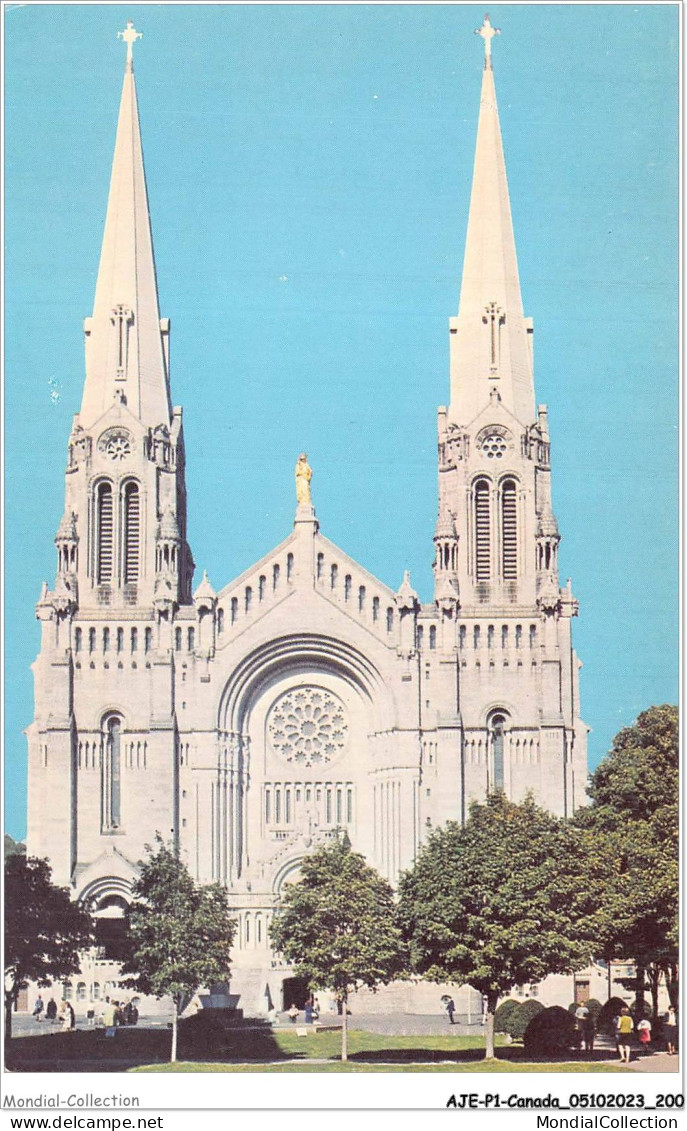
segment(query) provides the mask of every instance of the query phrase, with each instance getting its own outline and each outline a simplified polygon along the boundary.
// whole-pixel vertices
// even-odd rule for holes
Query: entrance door
[[[575,981],[575,1000],[578,1004],[582,1004],[589,1000],[590,996],[590,982],[586,980],[584,981]]]
[[[307,1002],[311,996],[310,988],[307,981],[304,978],[296,977],[285,979],[282,986],[282,1010],[287,1011],[293,1004],[300,1010],[304,1009]]]

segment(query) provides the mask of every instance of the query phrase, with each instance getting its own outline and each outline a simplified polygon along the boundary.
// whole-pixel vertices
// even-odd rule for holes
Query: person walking
[[[102,1012],[102,1022],[105,1029],[114,1029],[116,1022],[116,1015],[115,1004],[107,997],[104,1008]]]
[[[619,1054],[621,1063],[630,1063],[630,1041],[634,1028],[634,1023],[628,1007],[624,1006],[616,1020],[615,1028],[617,1049]]]
[[[32,1015],[37,1022],[41,1022],[44,1009],[44,1003],[41,995],[39,994],[36,999]]]
[[[45,1014],[46,1020],[53,1024],[57,1017],[57,1004],[54,998],[52,996],[47,1004]]]
[[[449,1019],[449,1023],[452,1025],[454,1024],[455,1002],[450,996],[447,1001],[445,1006],[447,1014]]]
[[[668,1055],[675,1055],[677,1050],[677,1021],[675,1009],[671,1006],[666,1015],[664,1029],[664,1033]]]
[[[595,1030],[594,1019],[587,1005],[581,1004],[575,1012],[575,1019],[577,1028],[580,1035],[580,1041],[585,1052],[593,1052],[594,1046]]]
[[[651,1039],[651,1024],[649,1020],[645,1018],[639,1021],[637,1025],[637,1033],[639,1041],[645,1055],[649,1055],[652,1050],[650,1049]]]

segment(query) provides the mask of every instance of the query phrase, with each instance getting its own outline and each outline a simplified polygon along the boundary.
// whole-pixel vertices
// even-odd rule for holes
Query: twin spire
[[[155,264],[142,150],[132,54],[133,43],[141,36],[129,21],[125,31],[118,33],[127,45],[127,55],[117,130],[104,234],[92,318],[86,320],[86,377],[80,417],[82,427],[89,428],[116,401],[122,402],[145,426],[169,425],[171,418],[168,366],[168,320],[160,320]]]
[[[82,427],[90,427],[117,399],[148,427],[171,420],[168,365],[168,320],[160,320],[157,285],[132,58],[133,44],[141,35],[129,20],[125,31],[118,33],[128,47],[102,249],[92,318],[86,320],[86,377],[80,419]],[[483,26],[475,31],[484,40],[485,56],[473,179],[458,318],[451,319],[451,420],[466,426],[488,405],[499,401],[525,425],[534,420],[534,394],[531,349],[531,324],[524,318],[491,57],[492,40],[499,32],[485,15]]]
[[[473,177],[458,318],[451,320],[451,396],[450,417],[453,422],[467,425],[489,404],[499,401],[524,424],[532,423],[535,415],[530,321],[524,318],[508,189],[491,57],[492,40],[500,31],[493,28],[487,13],[483,26],[475,31],[484,39],[485,56]]]

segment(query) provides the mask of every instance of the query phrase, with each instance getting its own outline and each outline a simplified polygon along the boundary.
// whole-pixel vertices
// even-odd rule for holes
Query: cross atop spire
[[[485,53],[485,69],[491,69],[491,50],[492,40],[496,35],[500,34],[500,29],[492,27],[490,20],[489,13],[485,13],[483,25],[474,32],[482,37],[484,41]]]
[[[123,40],[127,46],[127,51],[126,64],[128,69],[131,69],[133,65],[133,56],[132,52],[133,44],[138,38],[142,38],[142,33],[137,32],[134,28],[133,21],[127,21],[126,30],[117,33],[117,37]]]

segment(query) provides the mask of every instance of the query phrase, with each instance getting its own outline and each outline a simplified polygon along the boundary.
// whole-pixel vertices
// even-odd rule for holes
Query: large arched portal
[[[329,637],[305,634],[274,639],[252,652],[234,669],[224,689],[219,706],[220,768],[214,789],[213,818],[215,823],[213,875],[230,884],[257,873],[269,891],[275,874],[296,846],[306,850],[313,842],[344,828],[366,854],[373,855],[370,778],[376,737],[393,728],[395,713],[392,697],[373,662],[349,644]]]

